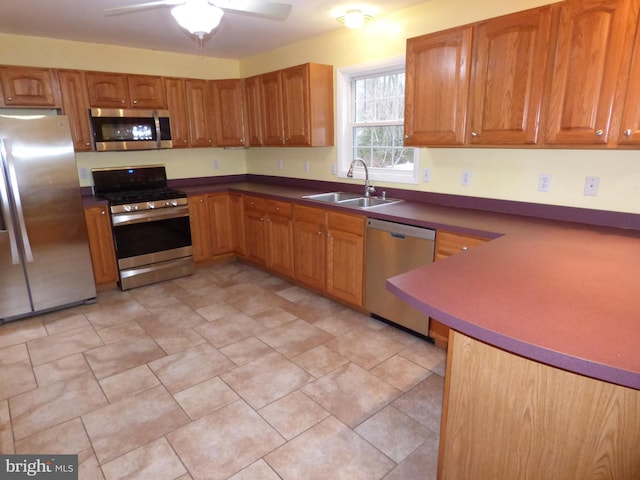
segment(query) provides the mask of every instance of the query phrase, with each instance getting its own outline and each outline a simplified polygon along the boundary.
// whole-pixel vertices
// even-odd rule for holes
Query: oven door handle
[[[112,214],[112,223],[114,227],[125,225],[163,220],[185,217],[189,217],[189,208],[187,204],[186,206],[169,207],[153,210],[148,210],[132,212],[127,212]]]

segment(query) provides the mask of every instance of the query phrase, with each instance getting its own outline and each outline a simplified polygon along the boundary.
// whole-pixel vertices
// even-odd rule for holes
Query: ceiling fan
[[[281,21],[287,18],[291,10],[292,6],[288,4],[266,0],[158,0],[104,10],[105,15],[119,15],[157,7],[172,6],[171,12],[178,24],[193,34],[201,41],[205,35],[209,33],[218,26],[225,11],[259,16]]]

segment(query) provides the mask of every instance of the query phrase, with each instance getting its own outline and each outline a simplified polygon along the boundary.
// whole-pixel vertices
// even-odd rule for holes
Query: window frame
[[[347,178],[347,172],[353,159],[353,113],[352,80],[377,74],[392,73],[405,70],[405,56],[399,56],[362,64],[340,68],[336,71],[337,136],[338,140],[337,155],[337,176],[341,178]],[[414,166],[413,170],[369,168],[369,179],[377,181],[412,184],[419,184],[420,160],[420,148],[414,148]],[[354,178],[364,179],[364,169],[359,165],[354,168]]]

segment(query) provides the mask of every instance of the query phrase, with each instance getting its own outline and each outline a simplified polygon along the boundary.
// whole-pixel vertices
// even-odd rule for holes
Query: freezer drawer
[[[374,314],[423,335],[428,336],[429,326],[429,318],[401,300],[386,289],[386,279],[433,262],[435,245],[435,231],[428,229],[372,219],[367,222],[366,240],[365,309]]]

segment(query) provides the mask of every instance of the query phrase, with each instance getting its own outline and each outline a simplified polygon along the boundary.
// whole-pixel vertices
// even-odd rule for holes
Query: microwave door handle
[[[4,219],[5,227],[8,234],[12,260],[12,264],[17,265],[20,263],[20,259],[17,244],[16,234],[14,228],[14,222],[10,206],[8,184],[5,172],[7,161],[7,157],[5,145],[5,139],[0,139],[0,207],[3,209],[1,213]]]
[[[17,218],[23,244],[26,262],[33,262],[34,260],[30,243],[27,232],[18,185],[17,176],[13,157],[11,140],[5,138],[4,143],[8,174],[9,185],[10,185],[16,210]]]
[[[161,132],[160,119],[159,112],[156,110],[153,111],[153,116],[156,134],[156,146],[157,148],[161,148]]]

